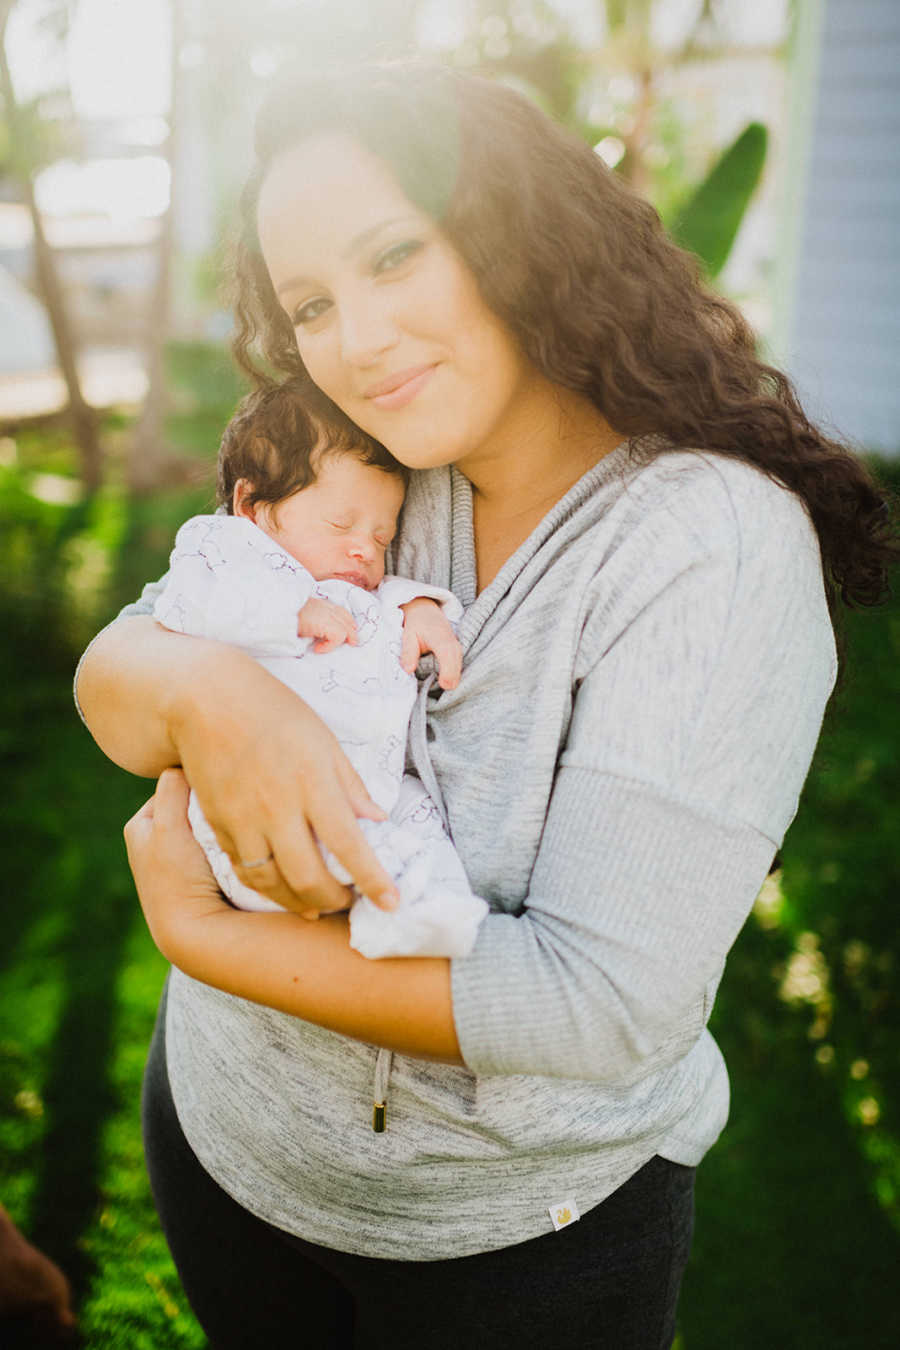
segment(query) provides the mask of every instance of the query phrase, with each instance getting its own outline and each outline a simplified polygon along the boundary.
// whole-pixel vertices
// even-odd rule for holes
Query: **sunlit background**
[[[35,174],[36,197],[78,313],[83,344],[133,348],[154,270],[153,243],[171,204],[176,272],[170,318],[173,333],[220,337],[227,323],[214,302],[215,255],[248,161],[253,111],[263,84],[283,63],[419,52],[511,78],[571,123],[598,130],[597,151],[611,166],[620,165],[662,208],[673,205],[709,168],[716,154],[751,120],[766,125],[770,146],[763,175],[721,282],[744,306],[763,334],[772,330],[780,170],[785,145],[788,0],[705,5],[693,0],[609,6],[584,0],[557,0],[552,4],[425,0],[418,4],[265,0],[252,8],[232,0],[81,0],[71,8],[67,31],[53,34],[46,19],[61,7],[52,0],[20,0],[11,8],[6,45],[18,98],[50,121],[48,165]],[[23,205],[0,202],[0,265],[29,286],[29,222]],[[0,377],[14,362],[23,372],[40,364],[37,338],[0,354]]]
[[[250,158],[253,115],[267,81],[278,69],[419,53],[511,82],[574,130],[655,204],[668,228],[700,258],[712,284],[737,301],[759,334],[761,350],[794,375],[813,414],[834,426],[900,488],[900,0],[112,0],[0,0],[9,83],[0,89],[0,765],[11,774],[0,829],[7,898],[0,902],[0,1200],[73,1278],[89,1350],[198,1350],[203,1340],[186,1306],[154,1217],[141,1160],[137,1107],[141,1068],[164,966],[140,922],[120,846],[120,825],[146,791],[103,759],[73,718],[71,668],[87,637],[162,568],[177,524],[210,503],[212,467],[221,430],[243,389],[226,351],[231,321],[220,291],[224,244]],[[768,880],[731,958],[713,1017],[734,1081],[733,1122],[701,1171],[697,1231],[676,1350],[893,1350],[900,1342],[900,1051],[897,806],[900,793],[900,617],[894,607],[851,618],[847,684],[783,851],[784,870]]]
[[[41,129],[33,162],[36,197],[68,291],[84,362],[98,346],[110,352],[108,397],[143,389],[141,339],[157,264],[154,245],[170,212],[173,267],[166,324],[169,335],[221,338],[228,326],[215,295],[219,247],[248,161],[253,111],[266,78],[285,64],[420,52],[512,80],[596,143],[597,152],[650,197],[668,222],[742,127],[759,123],[768,136],[762,173],[716,284],[737,299],[777,360],[795,375],[817,413],[867,447],[893,454],[900,442],[900,398],[889,345],[898,339],[896,10],[889,0],[621,0],[334,0],[90,0],[9,0],[6,46],[18,101]],[[0,313],[21,337],[0,343],[0,416],[23,411],[49,387],[35,375],[53,364],[51,337],[26,295],[11,296],[17,282],[32,291],[29,214],[8,187],[0,196]],[[12,372],[32,377],[11,386]]]

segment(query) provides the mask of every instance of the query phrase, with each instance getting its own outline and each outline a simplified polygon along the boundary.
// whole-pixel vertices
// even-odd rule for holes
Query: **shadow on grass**
[[[71,1280],[77,1304],[85,1297],[94,1273],[93,1259],[78,1242],[90,1223],[100,1199],[103,1168],[101,1153],[103,1124],[116,1105],[107,1076],[113,1045],[117,974],[134,917],[133,902],[113,905],[103,914],[99,904],[90,904],[89,893],[108,900],[108,888],[88,874],[80,898],[86,901],[74,915],[64,943],[61,978],[64,990],[57,1032],[48,1061],[43,1096],[49,1122],[31,1212],[31,1239],[57,1261]]]
[[[80,1243],[101,1199],[103,1127],[114,1106],[108,1068],[114,1047],[118,973],[135,919],[136,902],[123,861],[121,824],[147,794],[147,784],[110,774],[105,760],[75,719],[64,682],[42,702],[41,716],[20,718],[21,739],[28,742],[27,756],[7,742],[4,766],[14,770],[15,790],[4,816],[3,841],[15,888],[3,910],[2,968],[30,972],[28,986],[13,984],[12,1000],[21,999],[19,1016],[34,1016],[54,1033],[30,1049],[30,1061],[45,1128],[32,1142],[34,1178],[27,1227],[29,1238],[57,1262],[71,1281],[77,1303],[84,1297],[94,1273],[92,1258]]]

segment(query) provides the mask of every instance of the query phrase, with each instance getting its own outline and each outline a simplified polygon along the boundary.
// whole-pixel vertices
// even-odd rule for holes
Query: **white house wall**
[[[795,161],[804,177],[798,194],[791,290],[784,359],[811,411],[865,449],[900,454],[900,97],[900,0],[810,0],[819,8],[813,30],[818,49],[806,67],[813,72],[812,102],[806,153]]]

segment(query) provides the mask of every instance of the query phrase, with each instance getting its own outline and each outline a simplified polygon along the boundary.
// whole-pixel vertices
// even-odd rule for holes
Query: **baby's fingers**
[[[457,687],[461,676],[462,658],[462,650],[459,641],[451,632],[442,636],[434,643],[433,652],[439,668],[438,684],[444,689],[451,690]]]
[[[421,654],[421,647],[418,635],[412,624],[404,624],[401,634],[401,643],[400,664],[407,673],[414,673]]]
[[[326,654],[336,649],[347,641],[346,636],[342,633],[330,633],[316,638],[312,649],[315,654]]]
[[[355,622],[349,611],[337,606],[332,606],[330,614],[317,626],[316,639],[313,649],[317,654],[327,653],[344,644],[357,646],[357,631]]]

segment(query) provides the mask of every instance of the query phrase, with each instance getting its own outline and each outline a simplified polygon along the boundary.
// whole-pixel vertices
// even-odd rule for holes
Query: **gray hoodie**
[[[754,468],[720,455],[680,451],[634,466],[622,446],[582,477],[477,596],[470,487],[449,468],[412,475],[393,571],[454,590],[462,604],[463,677],[456,691],[440,691],[429,674],[422,682],[410,730],[410,762],[442,809],[474,890],[492,906],[470,957],[451,962],[454,1018],[466,1067],[447,1066],[386,1052],[206,987],[173,970],[168,998],[167,1051],[173,1094],[186,1137],[215,1180],[250,1211],[315,1243],[369,1256],[421,1260],[455,1257],[520,1242],[553,1230],[552,1212],[586,1212],[657,1153],[682,1164],[698,1164],[728,1117],[728,1078],[721,1055],[706,1026],[724,962],[795,811],[837,669],[817,542],[802,503]],[[387,1130],[372,1131],[372,1099],[374,1095],[387,1093]],[[126,614],[150,612],[157,589],[152,585]]]

